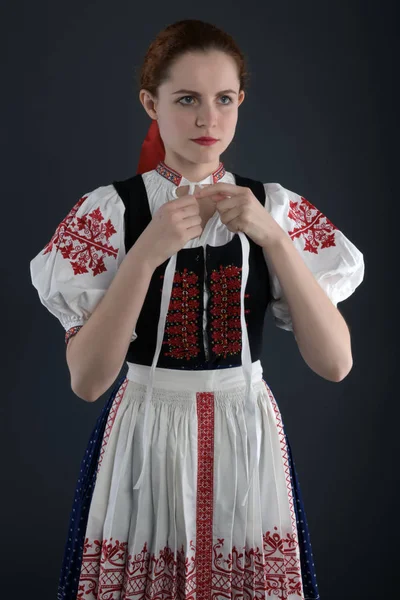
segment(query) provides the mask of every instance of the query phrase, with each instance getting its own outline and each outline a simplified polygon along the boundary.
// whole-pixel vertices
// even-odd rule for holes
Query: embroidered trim
[[[235,355],[241,352],[242,344],[242,336],[240,314],[240,308],[241,274],[242,268],[234,265],[229,265],[225,267],[220,266],[219,271],[214,269],[210,276],[211,282],[210,289],[210,313],[212,317],[210,325],[211,327],[212,349],[214,353],[225,358],[228,355]],[[245,314],[249,313],[251,309],[246,309]],[[245,294],[245,298],[249,298],[250,294]]]
[[[296,222],[296,227],[288,233],[292,240],[301,236],[303,237],[305,242],[304,251],[306,251],[317,254],[320,249],[336,246],[334,231],[338,229],[329,219],[307,200],[301,196],[301,202],[290,201],[290,207],[288,213],[288,217]]]
[[[118,390],[111,407],[109,413],[106,424],[99,456],[96,474],[97,479],[103,459],[109,439],[117,414],[119,408],[125,393],[127,387],[129,383],[128,378],[125,378]]]
[[[196,519],[196,600],[208,600],[213,597],[212,591],[213,577],[213,516],[214,494],[213,486],[214,470],[214,394],[210,392],[198,392],[196,396],[198,428],[197,484]]]
[[[282,460],[284,467],[286,484],[288,495],[291,518],[293,539],[298,543],[296,519],[293,496],[293,491],[290,478],[290,471],[289,458],[287,450],[282,418],[282,417],[274,396],[266,381],[263,379],[264,384],[272,406],[275,413],[276,422],[278,431]]]
[[[199,551],[191,540],[188,553],[183,546],[175,552],[168,545],[159,550],[157,555],[148,550],[148,543],[144,544],[141,552],[133,554],[128,547],[128,542],[116,539],[102,540],[85,539],[77,600],[92,598],[105,600],[117,594],[126,600],[139,600],[146,596],[154,598],[162,596],[163,600],[191,600],[196,593],[196,598],[225,597],[243,597],[243,591],[250,599],[255,591],[261,599],[261,593],[266,592],[265,596],[272,596],[278,600],[285,600],[294,595],[299,598],[304,598],[302,593],[300,565],[296,553],[296,543],[290,532],[281,538],[277,532],[266,531],[263,535],[262,548],[246,546],[241,548],[224,549],[224,539],[218,539],[212,546],[212,556],[205,557],[209,564],[210,582],[206,589],[202,589],[196,566],[199,562]]]
[[[193,272],[189,271],[185,268],[182,272],[176,271],[174,277],[174,281],[171,293],[170,302],[166,319],[165,332],[166,340],[163,340],[163,345],[169,346],[169,351],[164,352],[164,356],[169,356],[181,360],[185,359],[190,360],[198,355],[200,351],[199,336],[199,312],[200,302],[199,298],[200,294],[200,288],[197,275]],[[160,279],[163,279],[164,275],[160,275]]]
[[[78,331],[82,328],[82,324],[81,326],[75,326],[67,330],[65,334],[65,344],[68,344],[69,340],[75,335],[79,332]]]
[[[177,186],[179,186],[182,180],[183,176],[176,171],[170,168],[162,161],[160,161],[156,168],[156,170],[161,176],[175,184]],[[225,175],[226,171],[222,162],[220,162],[218,169],[212,173],[213,183],[216,183]]]

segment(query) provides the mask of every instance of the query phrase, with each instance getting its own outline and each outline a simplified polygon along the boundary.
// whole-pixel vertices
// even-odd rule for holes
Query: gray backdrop
[[[276,182],[305,196],[335,223],[365,254],[366,278],[354,295],[339,306],[351,329],[354,360],[352,372],[341,383],[331,383],[314,374],[302,359],[292,334],[276,328],[269,316],[265,322],[264,375],[279,403],[300,480],[310,530],[321,600],[374,599],[393,596],[394,525],[397,521],[394,491],[397,395],[394,377],[397,319],[394,285],[398,273],[395,225],[397,195],[393,173],[398,169],[393,131],[396,123],[394,92],[396,78],[394,2],[326,2],[202,3],[202,9],[186,2],[135,5],[131,2],[2,2],[2,159],[1,199],[3,244],[2,277],[2,378],[5,391],[2,401],[2,597],[55,599],[70,511],[81,461],[91,430],[109,393],[91,405],[72,393],[65,356],[64,329],[41,304],[30,280],[29,261],[46,245],[58,224],[85,192],[136,173],[141,143],[150,124],[136,92],[134,75],[152,38],[167,24],[182,18],[202,18],[230,31],[247,55],[253,81],[241,109],[234,143],[222,157],[228,169],[267,182]]]

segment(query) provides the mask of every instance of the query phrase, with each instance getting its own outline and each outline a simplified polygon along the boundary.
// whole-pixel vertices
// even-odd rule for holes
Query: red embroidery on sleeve
[[[312,253],[318,254],[319,249],[336,246],[334,231],[338,229],[333,223],[305,198],[301,196],[301,202],[290,201],[290,207],[288,213],[288,217],[296,222],[296,227],[287,233],[293,239],[303,236],[305,242],[304,251],[308,251]]]
[[[87,196],[83,196],[60,223],[49,243],[45,246],[43,254],[50,252],[55,244],[65,259],[69,259],[75,275],[86,273],[91,269],[93,277],[107,270],[104,261],[104,256],[111,256],[116,260],[119,250],[110,245],[108,240],[117,231],[109,218],[106,223],[99,207],[80,217],[75,215]]]
[[[78,333],[78,331],[83,327],[81,326],[76,326],[72,327],[65,332],[65,338],[64,336],[65,342],[67,345],[68,343],[72,337]]]

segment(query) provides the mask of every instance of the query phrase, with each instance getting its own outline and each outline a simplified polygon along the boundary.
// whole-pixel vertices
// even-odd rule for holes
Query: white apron
[[[245,506],[241,501],[248,481],[245,418],[246,383],[241,367],[196,371],[155,368],[151,401],[146,405],[146,389],[151,367],[130,363],[126,379],[119,389],[108,417],[87,524],[77,598],[138,600],[144,598],[210,600],[232,598],[304,598],[301,576],[300,556],[287,452],[280,411],[270,389],[262,377],[261,362],[252,363],[251,380],[255,396],[255,423],[260,442],[259,460]],[[147,413],[148,452],[140,489],[133,489],[143,463],[142,440],[146,409]]]

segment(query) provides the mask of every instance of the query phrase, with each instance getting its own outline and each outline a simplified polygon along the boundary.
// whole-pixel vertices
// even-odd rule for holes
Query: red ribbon
[[[152,120],[151,124],[142,145],[139,161],[137,173],[141,174],[155,169],[160,161],[164,161],[165,157],[165,148],[160,134],[157,120]]]

